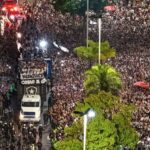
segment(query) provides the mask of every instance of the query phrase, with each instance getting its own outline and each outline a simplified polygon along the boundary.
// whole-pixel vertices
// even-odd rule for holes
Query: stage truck
[[[48,104],[49,94],[50,96],[49,90],[51,83],[51,70],[52,66],[51,61],[50,59],[44,60],[40,60],[29,60],[28,61],[24,60],[19,60],[19,79],[17,84],[18,90],[18,100],[20,100],[21,106],[21,108],[19,118],[21,122],[39,122],[41,118],[41,114],[43,105],[46,101]]]

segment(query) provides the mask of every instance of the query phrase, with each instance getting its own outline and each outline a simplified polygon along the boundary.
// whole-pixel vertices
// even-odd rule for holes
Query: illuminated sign
[[[28,80],[21,80],[21,84],[26,85],[39,84],[45,84],[46,83],[46,79],[41,79],[43,80],[37,79],[30,79]]]

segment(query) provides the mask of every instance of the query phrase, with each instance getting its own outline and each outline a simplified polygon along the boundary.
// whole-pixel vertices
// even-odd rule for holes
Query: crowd
[[[57,125],[59,124],[61,126],[69,125],[72,121],[73,118],[69,115],[73,110],[75,106],[76,101],[78,100],[83,101],[84,93],[83,86],[82,81],[83,83],[84,72],[87,67],[88,69],[88,63],[81,60],[82,59],[77,58],[72,54],[65,56],[62,54],[57,54],[57,56],[55,59],[53,66],[53,74],[54,78],[53,81],[53,85],[52,90],[55,104],[50,108],[50,112],[52,117],[52,121]],[[63,115],[63,116],[61,115],[62,113]]]
[[[134,103],[137,107],[137,112],[135,112],[133,119],[133,125],[137,130],[140,134],[141,139],[140,144],[150,146],[150,97],[149,99],[150,92],[149,90],[135,87],[134,83],[138,81],[144,81],[150,84],[150,65],[149,67],[150,61],[150,47],[149,43],[150,23],[149,9],[150,3],[146,0],[145,0],[140,3],[136,4],[132,4],[130,0],[128,4],[124,6],[120,5],[116,5],[116,12],[110,12],[106,13],[103,17],[103,29],[104,27],[103,34],[104,38],[109,39],[110,43],[118,50],[117,57],[108,61],[108,63],[112,64],[122,75],[123,87],[122,86],[121,96],[123,101],[129,103]]]
[[[108,61],[115,67],[118,68],[116,69],[124,75],[122,77],[123,85],[121,93],[122,100],[127,103],[134,103],[137,107],[137,111],[134,115],[133,122],[133,126],[139,131],[142,138],[145,138],[141,141],[143,144],[147,143],[147,145],[150,141],[149,142],[150,124],[150,117],[149,119],[150,113],[150,97],[149,99],[150,92],[148,89],[144,89],[137,87],[134,86],[134,83],[138,81],[145,81],[149,83],[149,77],[150,73],[148,64],[150,63],[149,55],[147,49],[143,52],[138,53],[139,48],[135,47],[132,52],[132,49],[130,49],[131,51],[130,52],[126,51],[117,54],[119,55],[113,60]],[[147,52],[147,56],[142,54],[146,52]],[[137,53],[135,52],[137,49]]]
[[[0,76],[8,76],[13,75],[14,71],[11,66],[11,65],[8,64],[3,62],[0,62]]]
[[[116,11],[114,12],[107,12],[103,14],[102,19],[102,40],[109,40],[112,46],[116,48],[118,52],[117,57],[108,61],[111,64],[115,67],[122,73],[123,89],[122,87],[121,96],[123,101],[136,104],[138,108],[137,112],[134,115],[133,122],[133,126],[135,126],[140,133],[141,137],[141,143],[149,144],[149,134],[150,130],[149,113],[149,91],[144,90],[134,87],[133,84],[138,81],[144,81],[149,82],[149,76],[150,74],[148,65],[150,60],[149,57],[149,20],[149,1],[144,0],[142,3],[137,4],[130,1],[126,4],[120,3],[115,3]],[[50,1],[39,1],[36,5],[32,10],[33,11],[29,10],[29,18],[27,22],[23,24],[29,27],[20,29],[25,33],[25,43],[31,43],[30,51],[32,54],[32,50],[36,48],[35,42],[42,36],[46,37],[48,40],[53,41],[57,40],[57,42],[62,44],[69,48],[70,52],[66,54],[58,50],[52,46],[52,42],[50,42],[50,56],[53,61],[53,86],[52,88],[54,105],[50,109],[50,113],[52,122],[56,125],[63,127],[70,124],[73,118],[70,115],[74,108],[76,101],[78,100],[82,101],[84,96],[83,83],[83,71],[89,67],[88,62],[82,60],[76,57],[72,52],[72,48],[79,45],[84,43],[83,38],[83,34],[81,26],[82,17],[76,16],[74,22],[71,17],[70,14],[63,15],[59,12],[55,11],[53,7],[50,3]],[[58,135],[58,139],[63,135],[61,131]],[[95,34],[93,32],[89,35],[95,38]],[[30,27],[35,30],[28,30]],[[28,46],[30,44],[23,44]],[[73,22],[75,25],[73,27]],[[31,34],[34,36],[29,36]]]
[[[145,0],[144,0],[139,4],[130,5],[132,4],[130,2],[127,6],[116,4],[116,11],[114,12],[108,12],[104,14],[102,19],[103,23],[103,26],[104,30],[102,31],[104,36],[106,36],[103,38],[109,39],[107,40],[112,41],[112,45],[116,47],[119,50],[126,50],[133,46],[137,45],[141,47],[150,47],[149,42],[150,30],[149,28],[150,24],[149,9],[149,1]],[[104,33],[109,31],[107,30],[111,30],[111,33],[108,35]],[[110,38],[113,37],[114,39]],[[114,44],[115,42],[115,46]]]
[[[0,149],[3,150],[36,150],[42,150],[42,135],[43,129],[42,125],[37,126],[33,124],[29,123],[30,124],[17,124],[10,119],[4,118],[6,117],[1,117],[0,122],[0,126],[1,130],[0,131]]]
[[[30,124],[23,124],[22,127],[22,131],[21,129],[22,135],[22,148],[23,150],[27,150],[29,149],[33,150],[37,149],[38,150],[42,150],[42,135],[43,129],[42,125],[39,125],[39,127],[34,126],[36,125]]]
[[[84,44],[84,36],[81,22],[83,21],[83,17],[75,16],[74,21],[70,14],[65,14],[63,15],[59,12],[55,11],[50,1],[42,0],[44,1],[38,1],[33,7],[26,3],[24,3],[28,13],[26,19],[22,22],[22,26],[17,30],[23,34],[23,38],[20,41],[22,45],[21,50],[24,54],[22,57],[33,58],[33,52],[35,57],[41,57],[41,52],[38,47],[38,42],[41,37],[47,39],[49,43],[49,56],[53,62],[53,78],[52,82],[53,104],[49,111],[53,125],[62,128],[67,125],[71,124],[72,120],[71,114],[77,101],[83,101],[84,96],[83,83],[83,72],[89,67],[89,63],[77,57],[72,50],[73,48]],[[150,31],[149,0],[144,0],[140,3],[133,3],[129,0],[128,3],[115,3],[116,10],[113,12],[107,12],[102,15],[102,40],[108,40],[113,47],[117,49],[117,57],[109,60],[107,63],[112,64],[122,75],[123,86],[120,93],[123,101],[126,103],[134,103],[137,107],[137,112],[134,113],[133,121],[133,125],[140,134],[141,139],[140,144],[150,146],[150,110],[150,99],[149,97],[150,93],[148,90],[135,87],[133,84],[138,81],[143,81],[150,82],[150,66],[149,68],[150,60],[150,41],[149,43]],[[69,53],[65,53],[55,48],[53,44],[53,40],[67,47],[70,51]],[[95,40],[97,36],[96,26],[90,34]],[[56,137],[60,139],[63,137],[63,130],[61,130]]]
[[[45,64],[44,60],[38,59],[37,60],[27,61],[20,61],[19,65],[20,79],[29,79],[27,78],[38,79],[36,78],[40,79],[44,78],[44,72],[46,69],[46,62]]]
[[[16,147],[15,149],[15,146],[18,146],[19,148],[19,139],[16,135],[14,128],[14,126],[13,122],[8,122],[5,120],[0,120],[0,129],[1,127],[0,134],[0,149],[5,150],[3,149],[7,150],[11,149],[13,150],[17,149],[20,150]]]

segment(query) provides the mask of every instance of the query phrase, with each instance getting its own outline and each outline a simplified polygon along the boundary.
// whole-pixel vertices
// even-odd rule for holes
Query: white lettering
[[[36,80],[36,84],[40,84],[40,80]]]
[[[31,84],[35,84],[35,80],[23,80],[22,82],[21,80],[21,84],[27,85]]]
[[[21,80],[21,84],[25,85],[38,84],[45,84],[46,83],[46,79],[44,77],[42,80],[38,79],[34,80]]]

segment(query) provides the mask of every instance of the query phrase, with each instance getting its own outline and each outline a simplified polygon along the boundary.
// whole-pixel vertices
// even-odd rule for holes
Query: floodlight
[[[2,9],[2,11],[6,11],[7,10],[4,6]]]
[[[22,36],[22,34],[18,32],[17,34],[17,38],[19,38],[19,40]]]
[[[15,19],[15,16],[14,15],[10,15],[10,19],[13,20]]]
[[[48,44],[46,40],[41,40],[39,44],[39,45],[43,50],[43,48],[47,48],[47,47]]]
[[[96,114],[95,111],[94,111],[91,109],[90,109],[87,114],[88,117],[91,118],[95,117]]]

